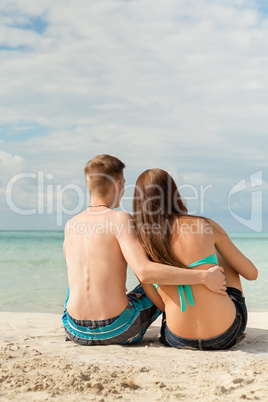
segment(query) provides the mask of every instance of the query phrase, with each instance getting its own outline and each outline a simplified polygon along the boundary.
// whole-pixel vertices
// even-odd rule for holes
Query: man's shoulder
[[[77,221],[82,217],[85,212],[86,211],[82,211],[82,212],[76,215],[71,217],[66,223],[66,225],[67,225],[71,223],[73,222],[71,221]]]
[[[113,227],[115,235],[116,235],[117,239],[121,239],[125,238],[125,234],[129,240],[129,236],[135,232],[136,234],[135,227],[135,223],[131,214],[125,211],[113,211],[113,216],[112,220],[114,227]]]
[[[129,212],[120,210],[121,211],[113,210],[113,216],[118,219],[123,220],[127,220],[131,219],[132,220],[133,218],[131,214]]]
[[[72,217],[66,222],[65,227],[65,233],[67,229],[70,228],[74,227],[75,225],[82,221],[83,222],[86,220],[82,218],[85,216],[86,210],[85,210],[80,213]]]

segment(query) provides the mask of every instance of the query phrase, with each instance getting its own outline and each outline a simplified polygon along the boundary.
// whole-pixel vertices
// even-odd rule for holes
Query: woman
[[[247,312],[239,275],[249,280],[257,279],[258,272],[254,264],[243,255],[232,242],[225,231],[215,222],[210,219],[189,215],[173,179],[166,171],[159,169],[150,169],[140,175],[136,183],[133,205],[133,212],[139,239],[149,257],[152,261],[174,265],[185,268],[208,269],[215,264],[223,266],[226,279],[227,292],[228,296],[219,295],[210,291],[203,285],[185,286],[179,286],[142,284],[145,291],[154,303],[165,313],[166,317],[163,321],[161,332],[163,342],[168,346],[208,350],[229,348],[242,339],[247,321]]]

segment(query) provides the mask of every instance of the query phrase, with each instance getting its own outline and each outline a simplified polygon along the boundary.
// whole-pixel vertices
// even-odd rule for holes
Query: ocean
[[[62,249],[62,245],[64,236],[63,231],[0,231],[0,311],[56,313],[62,313],[64,304],[67,286],[67,270]],[[242,279],[247,306],[249,311],[268,311],[268,249],[267,245],[268,239],[268,233],[228,233],[235,244],[257,267],[260,272],[257,281],[250,282]],[[132,271],[128,268],[127,287],[130,291],[138,282]]]

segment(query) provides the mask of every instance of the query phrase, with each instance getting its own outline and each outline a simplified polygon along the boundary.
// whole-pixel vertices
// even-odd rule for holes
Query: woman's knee
[[[223,267],[226,281],[226,286],[229,287],[233,287],[238,289],[242,291],[242,287],[241,283],[240,276],[236,270],[229,264],[219,252],[217,252],[217,256],[219,264],[219,265]]]

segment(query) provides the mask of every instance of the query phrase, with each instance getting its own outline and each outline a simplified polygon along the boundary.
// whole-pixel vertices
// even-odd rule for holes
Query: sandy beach
[[[0,370],[0,401],[16,400],[25,401],[81,401],[85,400],[108,401],[120,399],[124,401],[155,401],[159,400],[180,401],[190,401],[194,400],[209,401],[268,400],[268,313],[250,313],[246,339],[229,351],[213,352],[178,350],[162,346],[158,340],[159,320],[149,329],[142,343],[132,347],[116,346],[105,346],[83,347],[70,342],[66,343],[60,315],[29,313],[0,313],[0,345],[1,349]]]

